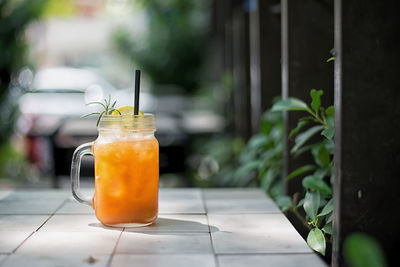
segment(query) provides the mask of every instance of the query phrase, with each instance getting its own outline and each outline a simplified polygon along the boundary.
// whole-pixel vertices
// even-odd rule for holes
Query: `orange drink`
[[[72,191],[73,195],[78,201],[92,206],[99,221],[108,226],[125,227],[134,227],[148,225],[156,220],[158,213],[158,191],[159,169],[159,147],[158,142],[154,135],[155,130],[154,121],[154,116],[150,114],[142,115],[106,115],[102,117],[98,126],[99,135],[95,142],[83,144],[75,150],[72,161],[71,172]],[[79,191],[79,172],[82,157],[88,154],[93,155],[95,160],[95,196],[91,199],[83,197]]]
[[[103,224],[110,225],[129,224],[133,223],[146,225],[156,220],[158,209],[158,177],[159,173],[158,164],[158,141],[154,138],[125,141],[117,141],[103,144],[95,142],[93,146],[93,152],[95,159],[95,196],[93,199],[93,206],[96,212],[96,216]]]

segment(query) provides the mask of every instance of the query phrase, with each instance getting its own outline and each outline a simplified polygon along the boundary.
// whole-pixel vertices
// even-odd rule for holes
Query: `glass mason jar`
[[[103,115],[98,126],[98,137],[94,142],[83,144],[76,149],[73,155],[71,170],[72,195],[80,202],[92,206],[99,221],[105,225],[117,227],[135,227],[148,225],[156,220],[158,213],[159,156],[159,144],[154,135],[155,130],[155,121],[152,114],[143,115]],[[95,167],[95,193],[92,199],[85,198],[80,194],[79,183],[81,159],[85,155],[94,155]]]

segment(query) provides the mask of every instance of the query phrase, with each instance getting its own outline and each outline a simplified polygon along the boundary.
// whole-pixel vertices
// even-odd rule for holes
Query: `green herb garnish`
[[[81,116],[81,118],[87,117],[93,115],[99,115],[96,124],[97,127],[99,123],[102,116],[105,115],[110,115],[115,111],[119,113],[120,116],[121,114],[121,112],[117,109],[115,108],[116,102],[115,100],[111,106],[111,97],[109,94],[108,99],[104,99],[104,103],[96,101],[94,102],[87,103],[86,105],[90,105],[95,104],[103,106],[104,110],[101,112],[94,112]]]

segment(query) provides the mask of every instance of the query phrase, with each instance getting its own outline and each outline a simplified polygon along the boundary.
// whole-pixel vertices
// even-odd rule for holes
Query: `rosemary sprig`
[[[110,115],[115,111],[119,113],[120,116],[121,114],[119,110],[115,108],[116,102],[115,100],[111,106],[111,97],[109,94],[108,99],[104,99],[104,103],[97,101],[88,103],[85,105],[91,105],[95,104],[100,105],[104,108],[104,110],[100,112],[94,112],[83,115],[83,116],[80,117],[83,118],[93,115],[99,115],[96,124],[96,126],[98,126],[101,118],[104,115]]]

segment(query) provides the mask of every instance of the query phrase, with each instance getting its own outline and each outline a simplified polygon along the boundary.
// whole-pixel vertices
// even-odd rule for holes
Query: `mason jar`
[[[150,114],[142,115],[103,115],[98,126],[98,136],[95,141],[81,145],[74,151],[71,169],[71,177],[72,193],[77,201],[92,206],[99,221],[105,225],[117,227],[135,227],[149,225],[156,220],[158,213],[159,160],[159,144],[154,135],[156,129],[154,116]],[[81,195],[79,188],[81,158],[86,155],[94,155],[95,173],[95,195],[90,199]]]

